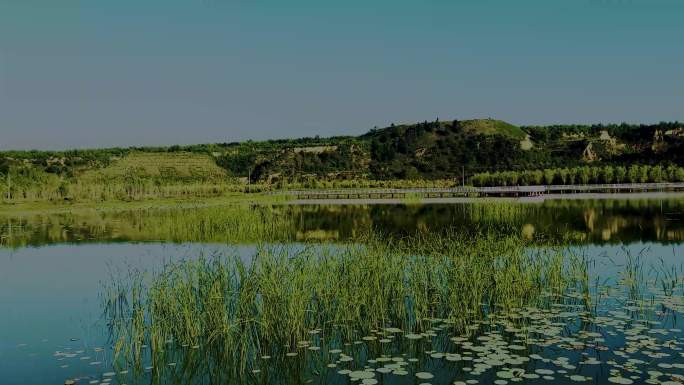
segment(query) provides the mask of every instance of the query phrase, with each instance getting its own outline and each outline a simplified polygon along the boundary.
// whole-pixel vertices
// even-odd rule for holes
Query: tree
[[[627,180],[631,183],[637,183],[639,180],[639,175],[640,171],[638,165],[633,165],[629,167],[627,174]]]
[[[420,179],[420,174],[418,170],[414,167],[413,166],[409,166],[405,169],[404,173],[403,178],[409,180],[416,180]]]
[[[666,177],[667,181],[671,182],[675,182],[677,181],[676,177],[677,173],[677,167],[673,165],[669,165],[665,170]]]
[[[659,183],[665,181],[665,173],[663,169],[660,165],[658,165],[650,168],[649,175],[649,180],[652,182]]]
[[[520,176],[518,172],[516,171],[510,171],[509,173],[508,171],[510,185],[513,186],[518,185]]]
[[[552,185],[556,174],[556,171],[553,169],[546,169],[543,171],[544,181],[546,185]]]
[[[488,186],[490,183],[491,176],[489,172],[484,172],[486,173],[480,173],[475,175],[473,179],[473,184],[476,186]]]
[[[405,139],[402,137],[398,139],[397,144],[397,151],[402,154],[406,154],[408,151],[408,146]]]
[[[461,126],[459,121],[455,119],[454,119],[451,124],[450,127],[451,131],[456,134],[461,132]]]
[[[622,183],[624,182],[627,175],[627,171],[625,167],[621,166],[619,166],[615,168],[614,174],[614,178],[617,183]]]
[[[579,182],[582,184],[588,184],[590,180],[591,176],[589,167],[585,166],[579,168],[578,173]]]
[[[648,165],[644,165],[638,168],[638,180],[640,183],[644,183],[648,182],[649,178],[649,174],[650,168]]]
[[[566,168],[562,168],[557,171],[557,177],[563,185],[567,184],[570,171]]]
[[[672,180],[670,181],[675,182],[684,182],[684,168],[680,167],[677,167]]]
[[[544,173],[540,170],[534,170],[532,173],[532,179],[535,185],[541,185],[543,181],[544,177]]]
[[[526,186],[532,184],[532,178],[531,171],[527,170],[525,170],[520,173],[520,185]]]
[[[590,182],[593,183],[600,183],[601,169],[598,167],[591,167],[590,169],[589,167],[590,177]]]
[[[605,166],[601,169],[601,178],[603,183],[610,184],[614,182],[614,170],[612,166],[609,165]]]

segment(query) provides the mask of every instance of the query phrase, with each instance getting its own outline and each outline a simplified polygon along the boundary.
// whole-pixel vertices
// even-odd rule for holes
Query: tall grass
[[[114,205],[105,209],[84,208],[43,212],[36,210],[0,212],[0,245],[14,247],[52,243],[94,240],[139,241],[170,240],[176,242],[207,242],[252,243],[263,241],[309,240],[313,239],[342,241],[376,228],[381,228],[397,237],[423,232],[441,233],[447,231],[476,232],[480,229],[507,234],[521,234],[535,241],[557,244],[612,243],[640,241],[676,242],[684,240],[684,232],[677,224],[676,213],[684,209],[684,200],[677,198],[662,201],[648,200],[547,201],[542,204],[488,201],[450,205],[424,205],[409,201],[402,205],[358,205],[336,206],[273,204],[273,196],[260,202],[255,196],[248,200],[256,203],[252,206],[238,198],[232,201],[209,202],[139,203],[132,208]]]
[[[211,207],[202,207],[195,209],[152,209],[141,212],[132,211],[127,213],[127,220],[132,224],[133,228],[142,239],[161,239],[174,242],[187,242],[254,243],[264,240],[275,241],[290,241],[292,234],[292,220],[269,207],[263,206],[255,207],[245,204],[236,204]]]
[[[523,241],[515,237],[487,235],[475,238],[452,235],[402,240],[390,245],[374,237],[348,246],[262,246],[251,257],[233,255],[176,262],[149,276],[137,271],[124,281],[118,281],[105,292],[105,310],[112,326],[112,338],[115,348],[115,361],[128,367],[142,367],[143,358],[148,357],[156,367],[163,367],[170,355],[183,351],[182,357],[195,356],[205,372],[221,367],[223,375],[239,376],[251,368],[255,358],[264,355],[282,356],[284,352],[295,351],[299,344],[310,339],[310,331],[317,330],[329,340],[352,341],[381,328],[396,327],[406,332],[423,332],[429,330],[434,318],[445,319],[457,331],[464,331],[467,326],[492,314],[536,303],[550,295],[560,296],[572,281],[562,253],[552,251],[527,252]]]
[[[152,241],[224,243],[254,243],[265,240],[272,241],[288,241],[293,239],[295,235],[293,219],[268,206],[254,206],[237,202],[236,204],[209,206],[181,206],[142,208],[131,210],[101,210],[87,209],[53,213],[31,212],[15,216],[0,215],[0,246],[13,248],[46,244],[95,241]]]

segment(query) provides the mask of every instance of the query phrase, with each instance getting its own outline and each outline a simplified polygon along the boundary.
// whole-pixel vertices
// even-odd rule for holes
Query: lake
[[[0,384],[63,384],[69,380],[80,384],[187,383],[348,383],[377,384],[574,383],[675,384],[684,382],[684,297],[684,197],[676,195],[653,198],[557,200],[518,202],[492,200],[442,204],[360,204],[326,205],[191,206],[127,210],[88,210],[0,215]],[[452,284],[461,278],[448,275],[468,266],[455,265],[452,258],[404,265],[396,272],[413,276],[396,281],[409,286],[414,274],[424,274],[436,283],[427,289],[425,310],[418,309],[420,289],[395,288],[399,294],[379,292],[393,312],[382,313],[382,324],[364,325],[306,317],[306,336],[284,343],[278,333],[266,336],[256,327],[242,331],[260,335],[246,342],[231,334],[236,346],[209,349],[214,340],[229,341],[227,337],[185,336],[190,329],[174,327],[160,331],[150,315],[164,314],[151,309],[141,321],[151,324],[138,345],[121,331],[130,329],[132,300],[116,302],[117,314],[112,315],[112,290],[131,289],[138,277],[152,282],[144,288],[164,288],[162,281],[184,284],[184,277],[164,270],[181,262],[235,256],[224,265],[238,269],[256,258],[268,259],[270,271],[287,268],[280,276],[293,278],[281,286],[294,291],[297,276],[290,262],[305,258],[298,270],[345,275],[361,261],[369,264],[367,249],[392,246],[412,237],[428,239],[457,239],[495,260],[517,248],[507,244],[518,237],[526,253],[557,253],[567,259],[558,265],[561,272],[585,269],[584,283],[571,283],[561,295],[550,288],[552,271],[542,263],[533,270],[512,271],[506,276],[497,275],[502,268],[481,267],[488,284],[478,289],[488,297],[473,305],[479,316],[458,316],[459,289]],[[246,270],[239,282],[249,282],[249,274],[260,274],[253,311],[264,322],[278,317],[267,318],[265,270]],[[393,259],[350,276],[374,279],[402,261]],[[365,251],[349,251],[351,264],[321,269],[319,265],[336,263],[322,254],[344,254],[347,247]],[[326,314],[326,305],[341,309],[333,297],[302,305],[310,313]],[[377,314],[361,298],[358,319]],[[536,295],[516,291],[516,274],[529,281],[522,283]],[[402,249],[406,259],[421,259],[423,251]],[[424,254],[439,252],[444,245],[430,241]],[[495,234],[496,240],[469,244],[486,234]],[[359,296],[385,290],[382,282],[374,289],[365,289]],[[121,352],[143,351],[137,362]],[[231,367],[242,361],[246,367],[239,374]],[[163,305],[176,306],[175,298],[164,297]],[[502,310],[497,308],[506,296],[513,298]],[[354,281],[344,291],[367,285]],[[173,319],[184,310],[176,308],[168,317]],[[165,337],[163,342],[152,340],[157,334]],[[281,293],[282,298],[295,299],[294,295]]]

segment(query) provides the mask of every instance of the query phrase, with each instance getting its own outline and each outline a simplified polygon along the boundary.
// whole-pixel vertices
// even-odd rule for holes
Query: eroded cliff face
[[[600,159],[594,150],[593,145],[593,143],[589,142],[582,153],[582,160],[589,163],[593,162]]]
[[[671,143],[676,140],[680,138],[684,138],[684,127],[674,128],[676,129],[664,130],[657,130],[654,132],[652,145],[651,146],[651,150],[655,153],[661,154],[667,152],[671,147]]]

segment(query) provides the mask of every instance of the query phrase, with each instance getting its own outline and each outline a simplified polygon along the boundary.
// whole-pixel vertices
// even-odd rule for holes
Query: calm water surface
[[[133,268],[153,270],[178,259],[235,252],[248,256],[257,242],[296,243],[307,241],[344,243],[373,230],[382,232],[391,238],[422,232],[467,232],[491,230],[521,234],[528,238],[569,246],[572,252],[589,255],[591,277],[616,283],[627,262],[638,258],[646,274],[658,276],[664,271],[675,272],[680,284],[672,297],[664,298],[655,287],[646,311],[636,315],[633,301],[618,290],[605,296],[597,311],[599,318],[587,323],[580,308],[555,308],[551,313],[539,314],[533,309],[521,316],[534,319],[540,332],[530,341],[521,341],[509,325],[499,325],[501,331],[482,326],[482,338],[467,342],[441,332],[445,326],[435,320],[435,333],[413,341],[397,335],[382,350],[368,341],[346,347],[342,353],[352,358],[352,373],[344,371],[350,366],[338,353],[306,351],[308,355],[332,357],[313,372],[299,371],[283,383],[363,383],[431,384],[511,382],[540,383],[576,382],[599,383],[667,383],[684,374],[684,344],[681,283],[684,260],[684,199],[673,199],[547,201],[538,203],[504,204],[492,203],[421,205],[277,206],[250,209],[271,225],[267,229],[236,226],[233,212],[216,208],[135,210],[130,212],[92,211],[73,213],[0,216],[0,384],[63,384],[66,378],[78,378],[80,383],[123,383],[126,377],[102,376],[110,370],[106,328],[99,297],[103,284]],[[272,383],[266,363],[262,374],[252,377],[254,383]],[[355,372],[366,368],[386,368],[368,375]],[[314,360],[303,354],[301,360]]]

